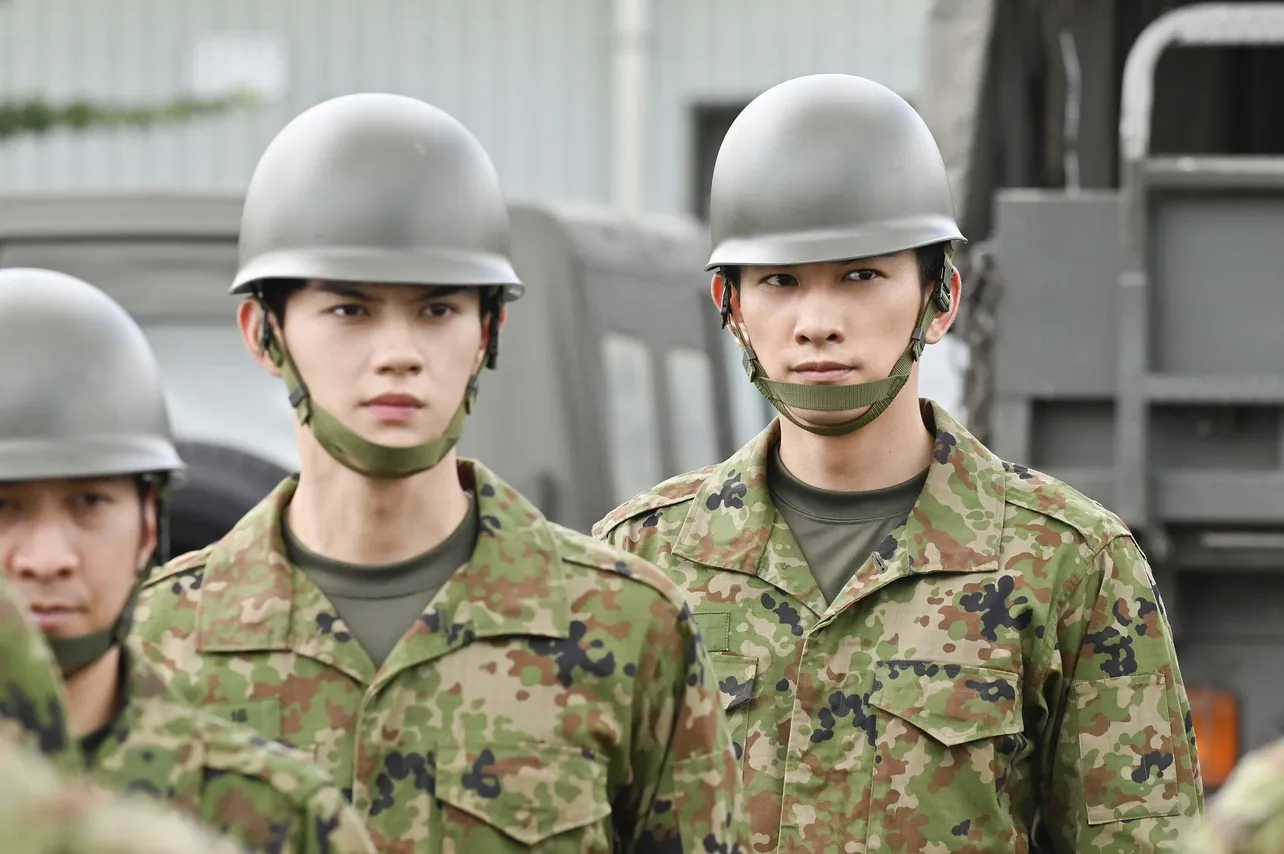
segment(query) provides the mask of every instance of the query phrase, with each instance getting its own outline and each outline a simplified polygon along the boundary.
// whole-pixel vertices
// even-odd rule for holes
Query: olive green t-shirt
[[[855,573],[907,518],[926,482],[927,469],[910,480],[884,489],[859,492],[839,492],[820,489],[800,481],[783,465],[778,445],[773,448],[768,464],[768,484],[773,501],[797,541],[826,601],[831,604]]]
[[[297,541],[283,517],[282,530],[286,553],[290,561],[308,575],[333,605],[352,636],[367,653],[376,667],[380,666],[451,575],[470,560],[477,537],[478,513],[475,499],[470,495],[469,510],[464,520],[445,540],[428,552],[401,562],[385,565],[359,565],[332,560],[309,550]]]

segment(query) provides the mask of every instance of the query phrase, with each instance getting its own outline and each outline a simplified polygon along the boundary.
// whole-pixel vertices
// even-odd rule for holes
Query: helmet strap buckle
[[[728,280],[720,274],[717,276],[723,280],[723,287],[720,308],[721,327],[725,329],[729,323],[731,312],[731,286]]]
[[[911,336],[910,353],[914,361],[918,361],[921,357],[926,345],[924,328],[920,327],[916,327],[913,331]]]

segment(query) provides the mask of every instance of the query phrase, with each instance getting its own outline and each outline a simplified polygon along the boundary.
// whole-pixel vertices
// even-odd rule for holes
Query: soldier
[[[0,360],[11,367],[0,375],[0,566],[22,595],[60,667],[68,701],[68,727],[78,742],[89,776],[103,787],[146,791],[255,849],[274,852],[372,852],[360,820],[330,780],[302,756],[253,732],[197,711],[169,695],[162,680],[144,659],[123,649],[137,584],[165,540],[165,495],[170,477],[183,469],[172,443],[159,370],[141,330],[122,308],[95,287],[72,277],[46,270],[0,270]]]
[[[60,777],[45,756],[32,752],[5,738],[0,738],[0,851],[22,854],[236,854],[243,851],[227,839],[214,837],[201,826],[149,798],[112,794],[80,777]]]
[[[904,100],[877,83],[849,75],[823,74],[786,81],[756,98],[733,123],[717,157],[711,191],[713,298],[744,351],[749,378],[783,416],[726,462],[669,480],[618,508],[594,527],[595,535],[658,564],[687,591],[716,669],[741,767],[754,852],[867,852],[976,851],[1141,852],[1167,849],[1203,804],[1189,713],[1169,631],[1144,555],[1119,519],[1061,482],[997,458],[936,403],[917,398],[917,365],[923,346],[941,340],[954,318],[962,285],[949,251],[959,234],[941,155],[925,124]]]
[[[32,622],[23,601],[17,597],[0,572],[0,738],[37,750],[62,771],[78,771],[83,764],[69,734],[65,695],[51,652],[40,631]]]
[[[1190,854],[1281,854],[1284,850],[1284,738],[1255,750],[1239,761],[1231,776],[1209,804],[1206,820],[1188,837],[1182,850]]]
[[[245,202],[234,293],[247,295],[237,315],[247,347],[268,372],[283,377],[298,415],[299,468],[217,544],[174,560],[150,580],[143,594],[136,636],[185,696],[307,750],[345,786],[382,851],[507,851],[530,845],[560,851],[740,851],[734,762],[707,656],[679,591],[654,566],[556,525],[479,462],[458,459],[454,450],[484,367],[494,365],[505,306],[524,291],[508,257],[508,216],[495,171],[481,145],[451,115],[410,97],[373,93],[339,97],[306,110],[279,133],[256,167]]]

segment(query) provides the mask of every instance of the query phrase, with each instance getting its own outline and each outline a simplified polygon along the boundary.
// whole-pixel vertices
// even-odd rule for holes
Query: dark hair
[[[934,285],[940,275],[942,266],[945,262],[946,251],[949,246],[949,241],[914,248],[921,282],[925,288]],[[721,267],[721,274],[735,287],[739,287],[740,270],[738,266]]]
[[[293,279],[269,279],[256,283],[256,289],[260,295],[261,301],[274,316],[279,324],[283,325],[286,306],[289,296],[303,288],[305,284],[303,280]]]

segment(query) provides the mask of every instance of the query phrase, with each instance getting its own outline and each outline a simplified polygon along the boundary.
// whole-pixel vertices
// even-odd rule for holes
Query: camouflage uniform
[[[68,729],[65,694],[52,655],[39,630],[30,620],[24,603],[16,597],[0,572],[0,738],[28,745],[38,750],[63,770],[77,770],[81,765],[78,752],[73,748]]]
[[[216,838],[194,822],[148,799],[110,794],[81,778],[60,778],[47,759],[0,738],[0,851],[18,854],[236,854],[241,850],[229,840]]]
[[[149,793],[196,817],[206,825],[259,850],[282,854],[289,852],[371,852],[375,851],[360,819],[330,778],[310,762],[310,757],[260,736],[248,726],[236,726],[175,699],[150,663],[127,652],[126,705],[113,722],[90,767],[87,776],[108,789]]]
[[[142,332],[122,307],[87,282],[53,271],[12,267],[0,272],[0,347],[6,355],[21,354],[25,369],[0,373],[0,481],[19,482],[135,475],[149,495],[157,495],[158,541],[164,543],[166,480],[184,469],[174,447],[158,366]],[[122,654],[119,708],[100,750],[89,763],[88,777],[110,788],[141,789],[191,812],[256,850],[305,854],[367,854],[374,850],[358,816],[319,769],[281,746],[268,744],[251,729],[222,722],[164,697],[161,681],[133,664]],[[99,661],[127,637],[133,595],[110,627],[78,637],[47,639],[64,678]],[[26,726],[37,730],[45,750],[60,750],[68,741],[65,722],[47,684],[32,698],[7,687],[10,696],[0,698]],[[84,758],[78,744],[68,752]],[[4,618],[6,630],[17,622]]]
[[[1129,852],[1169,850],[1202,804],[1189,705],[1180,679],[1168,624],[1144,557],[1120,520],[1086,497],[1042,474],[1000,461],[938,406],[929,405],[924,418],[935,423],[935,452],[922,493],[906,523],[865,562],[832,605],[827,606],[792,534],[772,503],[766,482],[768,453],[779,438],[779,420],[723,464],[674,478],[625,504],[596,525],[593,533],[662,567],[688,592],[713,661],[740,762],[754,851],[824,852],[1022,851]]]
[[[1182,850],[1188,854],[1279,854],[1284,851],[1284,738],[1252,752],[1240,760],[1226,784],[1220,789],[1209,805],[1206,822],[1190,835]]]
[[[704,650],[680,595],[655,568],[546,520],[527,501],[476,462],[462,462],[459,475],[478,496],[481,530],[471,563],[452,576],[378,671],[316,586],[285,559],[280,532],[281,515],[296,486],[288,479],[217,545],[173,560],[145,587],[138,610],[138,639],[186,698],[313,752],[316,761],[347,785],[381,852],[497,852],[533,848],[553,852],[736,851],[734,762]]]

